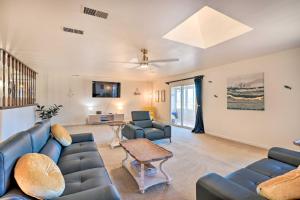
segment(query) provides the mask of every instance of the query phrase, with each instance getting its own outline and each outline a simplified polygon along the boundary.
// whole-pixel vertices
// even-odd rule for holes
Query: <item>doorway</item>
[[[195,85],[193,84],[184,84],[180,85],[171,87],[171,121],[172,125],[189,128],[193,128],[195,124],[196,106],[195,89]]]

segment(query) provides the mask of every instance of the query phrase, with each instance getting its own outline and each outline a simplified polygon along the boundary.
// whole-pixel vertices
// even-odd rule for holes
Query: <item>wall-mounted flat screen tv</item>
[[[92,96],[95,97],[100,97],[115,98],[119,98],[120,96],[121,88],[121,84],[118,82],[107,82],[97,81],[93,81],[92,88]]]

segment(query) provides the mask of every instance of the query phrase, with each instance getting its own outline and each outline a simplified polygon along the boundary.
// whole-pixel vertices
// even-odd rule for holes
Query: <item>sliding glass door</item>
[[[195,123],[196,103],[195,98],[195,88],[194,84],[188,84],[184,85],[176,86],[171,87],[171,123],[176,126],[186,127],[189,128],[193,128],[193,127]]]

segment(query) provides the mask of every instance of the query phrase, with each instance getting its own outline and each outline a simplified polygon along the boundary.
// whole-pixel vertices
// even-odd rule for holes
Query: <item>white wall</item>
[[[33,126],[36,120],[35,115],[35,106],[28,106],[30,107],[26,107],[10,109],[0,110],[0,141],[2,141],[6,139],[12,135],[18,132],[23,131]]]
[[[274,146],[279,146],[296,149],[298,148],[292,144],[292,141],[300,138],[300,127],[299,123],[300,117],[300,49],[298,48],[238,62],[204,70],[175,77],[169,77],[165,80],[161,81],[155,81],[153,85],[153,91],[164,88],[168,90],[168,86],[163,83],[167,80],[174,80],[181,78],[197,75],[205,75],[203,86],[203,95],[204,121],[206,132],[218,136],[262,147],[267,148]],[[237,75],[256,73],[258,72],[264,72],[265,84],[265,111],[255,111],[227,110],[226,86],[228,77],[233,77]],[[154,103],[157,109],[159,118],[164,121],[170,121],[170,101],[168,96],[166,103]],[[292,86],[292,90],[285,89],[284,85]],[[208,83],[208,81],[213,81],[213,83]],[[213,97],[216,94],[218,98]]]
[[[38,77],[37,102],[43,105],[61,104],[64,106],[59,115],[53,119],[54,124],[56,122],[66,125],[86,124],[86,119],[88,114],[94,114],[98,109],[104,113],[124,113],[126,121],[127,120],[131,119],[131,111],[140,109],[151,104],[152,83],[148,81],[130,81],[122,80],[122,77],[112,79],[111,78],[92,76],[83,76],[75,77],[66,74],[40,73]],[[110,81],[121,82],[121,98],[92,98],[92,80],[97,81]],[[141,93],[139,96],[133,95],[137,87]]]

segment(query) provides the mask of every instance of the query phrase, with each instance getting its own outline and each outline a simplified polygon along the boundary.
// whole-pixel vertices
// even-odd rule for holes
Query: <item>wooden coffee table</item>
[[[163,170],[163,165],[167,160],[173,156],[173,153],[153,143],[147,139],[142,138],[138,139],[128,140],[120,142],[121,148],[122,146],[126,153],[126,158],[122,161],[122,166],[126,168],[138,184],[140,192],[144,193],[146,189],[154,185],[164,183],[170,184],[171,179],[167,173]],[[157,169],[157,174],[154,176],[146,176],[144,170],[145,164],[148,164],[152,162],[156,162],[160,161],[159,165],[159,169]],[[141,165],[141,171],[140,175],[132,168],[130,163],[133,159],[137,160]],[[128,155],[132,157],[130,160]]]

